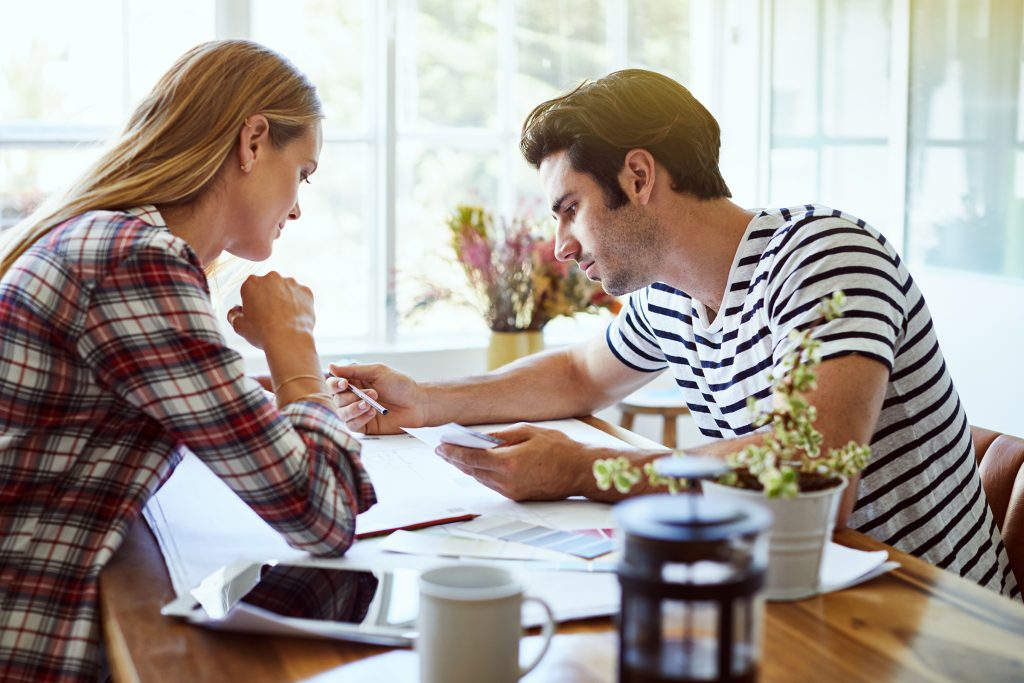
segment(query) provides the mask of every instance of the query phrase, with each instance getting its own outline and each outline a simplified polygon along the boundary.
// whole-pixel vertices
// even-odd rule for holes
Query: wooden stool
[[[619,402],[617,406],[622,412],[620,424],[624,429],[632,430],[635,416],[639,414],[661,415],[663,419],[662,444],[671,448],[677,448],[676,423],[678,416],[690,413],[680,391],[674,387],[665,389],[641,389]]]

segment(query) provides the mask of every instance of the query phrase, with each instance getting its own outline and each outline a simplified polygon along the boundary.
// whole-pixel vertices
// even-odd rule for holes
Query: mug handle
[[[542,627],[542,635],[545,639],[540,651],[530,664],[524,667],[520,665],[519,679],[533,670],[539,663],[549,649],[550,643],[555,631],[555,622],[552,610],[546,601],[536,597],[528,596],[523,599],[523,605],[531,601],[540,605],[544,610],[547,617],[547,621]]]

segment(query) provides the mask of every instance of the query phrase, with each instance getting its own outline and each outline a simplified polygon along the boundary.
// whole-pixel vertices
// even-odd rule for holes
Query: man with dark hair
[[[760,440],[746,405],[751,397],[760,411],[772,406],[772,371],[793,345],[788,333],[819,323],[818,302],[840,289],[848,295],[844,316],[815,328],[822,356],[816,388],[805,397],[817,408],[824,449],[855,441],[872,445],[872,459],[860,477],[852,478],[841,505],[840,522],[1002,593],[1018,592],[996,524],[987,504],[976,467],[968,422],[945,364],[924,298],[895,250],[880,233],[857,218],[820,205],[750,211],[734,204],[718,169],[719,129],[713,117],[685,88],[667,77],[641,70],[619,71],[538,106],[526,119],[520,143],[525,158],[538,169],[557,224],[556,257],[574,261],[612,295],[629,295],[625,307],[604,335],[588,343],[532,356],[483,376],[447,382],[418,383],[382,365],[332,366],[336,402],[351,428],[372,433],[396,433],[400,426],[552,419],[589,414],[617,401],[669,368],[702,433],[716,440],[688,451],[723,456]],[[520,424],[497,434],[507,444],[487,451],[443,445],[437,454],[488,486],[515,500],[551,500],[576,495],[612,502],[622,495],[598,490],[591,471],[594,460],[622,455],[640,465],[664,454],[665,450],[616,450],[579,444],[557,432]],[[390,413],[381,417],[343,389],[349,380],[387,398]],[[633,494],[651,490],[641,482]]]

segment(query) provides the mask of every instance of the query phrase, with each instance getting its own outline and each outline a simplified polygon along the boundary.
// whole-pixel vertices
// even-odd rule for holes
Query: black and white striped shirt
[[[877,360],[891,370],[887,392],[871,445],[873,457],[861,477],[858,501],[848,525],[879,540],[1010,596],[1019,593],[977,470],[968,421],[944,361],[926,302],[896,251],[881,234],[857,218],[818,204],[759,212],[748,227],[734,259],[721,309],[712,322],[705,307],[682,292],[659,282],[634,293],[607,333],[608,347],[626,366],[649,373],[670,368],[702,433],[713,438],[739,437],[754,432],[747,397],[756,397],[758,411],[771,409],[772,370],[792,347],[788,332],[820,322],[819,301],[840,289],[848,295],[843,317],[815,328],[824,361],[854,352]]]

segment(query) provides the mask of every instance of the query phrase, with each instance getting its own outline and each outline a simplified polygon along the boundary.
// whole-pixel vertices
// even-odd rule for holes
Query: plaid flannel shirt
[[[341,555],[354,540],[355,515],[375,503],[374,491],[358,457],[359,446],[333,412],[319,403],[298,401],[279,411],[254,380],[245,376],[241,357],[226,345],[216,323],[203,270],[192,248],[169,232],[155,207],[143,207],[125,212],[92,212],[63,223],[30,248],[0,281],[0,680],[63,681],[96,680],[99,661],[98,576],[148,499],[167,478],[188,448],[293,545],[317,555]]]

